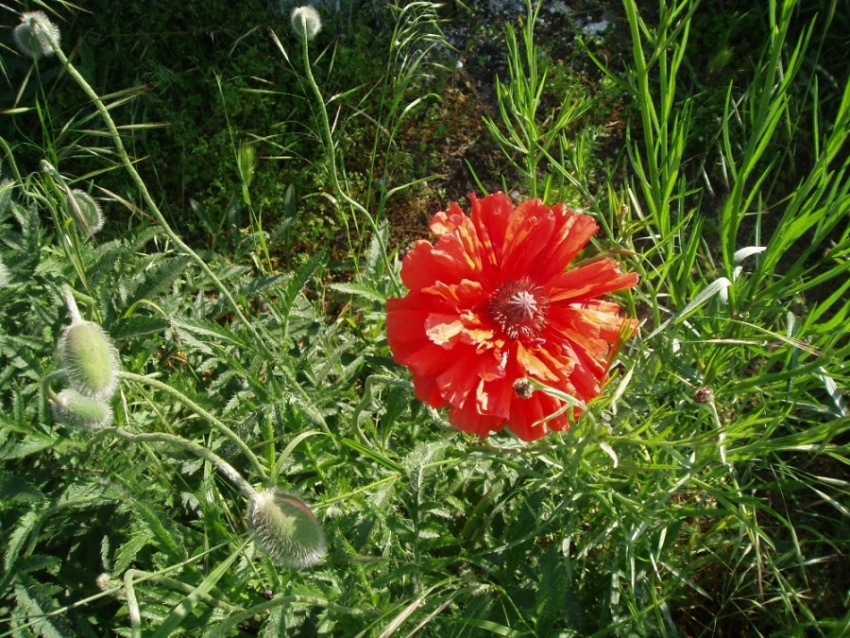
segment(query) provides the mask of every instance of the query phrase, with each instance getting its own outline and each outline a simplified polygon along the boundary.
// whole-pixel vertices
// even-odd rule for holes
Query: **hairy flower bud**
[[[324,533],[321,525],[307,505],[295,497],[277,489],[267,489],[255,495],[249,506],[249,520],[259,545],[271,558],[295,569],[310,567],[320,561],[326,554],[326,542]]]
[[[113,419],[113,413],[109,405],[102,401],[85,396],[73,389],[63,389],[55,398],[52,405],[53,414],[56,421],[72,428],[93,430],[109,426]]]
[[[102,400],[110,398],[117,388],[119,364],[117,351],[106,333],[98,324],[88,321],[73,321],[60,338],[58,349],[60,364],[66,373],[71,387],[87,397]]]
[[[60,39],[60,32],[57,26],[52,22],[43,11],[34,11],[21,13],[21,23],[14,29],[14,39],[20,51],[25,55],[35,60],[54,55],[53,41],[58,46]]]
[[[75,223],[79,229],[90,237],[102,229],[104,223],[104,219],[99,205],[92,196],[81,190],[75,189],[67,191],[64,203],[65,213],[73,218]]]
[[[291,21],[292,27],[298,37],[311,40],[320,32],[322,25],[320,16],[317,10],[311,6],[303,6],[293,9],[291,16]]]

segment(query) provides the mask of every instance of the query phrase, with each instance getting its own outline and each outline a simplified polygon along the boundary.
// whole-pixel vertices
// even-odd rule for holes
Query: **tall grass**
[[[623,20],[631,39],[624,71],[608,68],[585,46],[630,104],[621,158],[583,158],[591,99],[577,84],[552,113],[540,111],[553,88],[535,32],[540,5],[505,32],[510,83],[496,83],[499,111],[485,117],[489,133],[525,181],[516,186],[545,200],[576,198],[601,222],[595,250],[614,254],[641,275],[641,285],[618,300],[642,321],[641,334],[617,355],[606,390],[570,430],[528,445],[502,434],[483,441],[451,430],[442,414],[414,400],[409,377],[390,359],[384,335],[384,301],[399,292],[397,257],[388,248],[390,198],[425,179],[392,164],[402,124],[428,96],[423,77],[440,42],[436,6],[417,2],[396,6],[386,78],[355,108],[325,91],[316,61],[332,54],[331,41],[272,40],[300,79],[316,116],[309,134],[321,142],[327,188],[310,196],[327,198],[348,228],[352,272],[329,283],[322,254],[291,272],[275,272],[260,217],[255,215],[235,253],[196,249],[172,229],[131,154],[133,134],[64,52],[56,63],[86,100],[79,139],[55,134],[48,96],[39,93],[32,108],[45,111],[44,171],[17,164],[22,140],[2,138],[4,160],[0,197],[0,255],[11,276],[0,292],[0,480],[3,572],[0,576],[0,636],[89,636],[98,635],[559,636],[844,635],[850,627],[846,561],[850,524],[848,466],[848,302],[850,85],[822,83],[818,42],[842,13],[837,0],[812,18],[796,0],[769,0],[763,14],[763,39],[729,82],[702,84],[689,55],[708,15],[696,0],[661,0],[650,20],[635,0],[625,0]],[[70,286],[83,317],[100,324],[118,345],[122,369],[113,426],[93,432],[62,428],[51,417],[43,380],[55,379],[54,347],[66,323],[63,286]],[[283,489],[309,504],[323,523],[329,549],[327,560],[300,572],[278,564],[254,540],[245,501],[269,487]],[[99,197],[109,226],[129,210],[152,220],[100,240],[79,232],[61,199],[72,184]],[[67,174],[67,158],[99,147],[106,171],[122,166],[129,196],[99,188],[97,172],[79,179]],[[347,169],[343,132],[366,126],[369,189],[361,190]],[[247,207],[255,200],[251,158],[234,130],[232,145]]]

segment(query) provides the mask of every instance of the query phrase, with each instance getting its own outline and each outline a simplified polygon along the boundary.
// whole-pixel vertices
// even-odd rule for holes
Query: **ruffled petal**
[[[496,417],[506,424],[510,416],[511,406],[514,395],[513,385],[517,378],[515,373],[507,373],[500,378],[487,380],[479,386],[476,396],[476,408],[479,413]]]
[[[529,399],[517,399],[513,401],[510,420],[510,429],[521,439],[525,441],[532,441],[542,438],[548,430],[564,431],[570,427],[566,412],[555,417],[544,420],[558,411],[561,407],[560,401],[540,391],[536,391]]]
[[[500,275],[500,268],[508,226],[515,212],[511,200],[503,193],[496,193],[479,200],[473,193],[469,196],[471,203],[471,219],[476,229],[478,238],[487,257],[482,260],[483,270],[482,274],[488,281],[492,281]]]
[[[437,238],[434,244],[420,240],[403,260],[402,279],[410,290],[406,297],[387,301],[387,339],[395,360],[410,369],[417,398],[435,407],[450,406],[449,419],[454,427],[484,437],[507,426],[523,440],[536,440],[551,430],[565,430],[580,411],[571,407],[565,410],[562,401],[539,390],[524,400],[514,392],[515,381],[528,376],[586,403],[599,394],[614,347],[637,329],[636,320],[619,318],[620,306],[598,298],[610,292],[637,285],[636,273],[621,273],[615,261],[604,259],[564,272],[599,228],[592,218],[559,205],[548,207],[534,199],[515,206],[505,194],[498,193],[479,199],[470,194],[471,216],[467,217],[456,203],[432,217],[430,228]],[[536,317],[516,319],[516,311],[534,312]]]
[[[480,413],[476,408],[474,402],[470,402],[462,407],[452,406],[449,412],[449,421],[453,427],[468,433],[477,435],[482,438],[486,437],[491,433],[501,431],[507,424],[507,420]]]
[[[465,279],[455,284],[449,284],[439,281],[421,290],[426,294],[438,297],[446,309],[460,313],[472,309],[479,308],[486,304],[489,297],[490,291],[486,289],[478,282]]]
[[[506,234],[501,264],[502,276],[517,279],[530,275],[541,255],[549,250],[551,240],[556,224],[555,216],[550,209],[544,206],[537,200],[522,203],[511,219]]]
[[[519,371],[517,377],[530,376],[535,378],[544,383],[552,383],[564,378],[569,374],[573,364],[569,358],[558,358],[544,348],[527,349],[519,342],[516,352],[516,360]]]
[[[639,282],[638,274],[633,272],[622,274],[618,264],[612,260],[605,258],[566,272],[551,278],[546,284],[550,303],[567,302],[575,303],[592,299],[604,294],[633,287]]]
[[[437,373],[437,383],[442,397],[453,405],[462,406],[470,399],[475,403],[475,393],[478,386],[482,381],[498,378],[504,375],[504,362],[497,352],[492,350],[486,353],[477,353],[474,348],[467,346],[460,346],[453,349],[450,356],[442,357],[440,369]]]
[[[465,279],[473,281],[480,279],[480,274],[482,267],[482,247],[476,233],[476,229],[469,218],[461,213],[451,213],[441,212],[434,216],[431,223],[432,229],[440,232],[438,241],[434,245],[424,240],[417,241],[412,249],[405,257],[402,264],[401,275],[403,283],[412,291],[420,290],[440,282],[447,284],[457,283]]]
[[[598,230],[598,226],[592,217],[568,210],[561,206],[557,206],[552,208],[556,215],[557,225],[553,232],[553,237],[549,244],[550,248],[546,255],[534,265],[532,276],[538,281],[544,282],[557,275],[561,274],[587,244],[590,239]]]

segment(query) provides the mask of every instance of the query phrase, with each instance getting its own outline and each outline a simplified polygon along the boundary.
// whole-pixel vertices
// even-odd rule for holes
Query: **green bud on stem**
[[[99,204],[95,201],[93,197],[84,191],[76,189],[72,190],[66,188],[67,192],[65,197],[64,206],[66,214],[73,218],[75,223],[79,229],[90,237],[103,228],[104,220]]]
[[[65,331],[59,340],[58,353],[61,367],[66,371],[69,384],[80,393],[90,398],[102,400],[110,398],[117,388],[119,364],[117,351],[105,331],[97,324],[89,321],[75,320]]]
[[[15,29],[13,33],[15,41],[21,53],[35,60],[54,55],[54,43],[58,46],[60,39],[60,32],[57,26],[41,10],[21,13],[21,22]]]
[[[94,430],[109,426],[113,419],[113,413],[109,405],[102,401],[85,396],[75,390],[69,388],[63,390],[52,399],[52,411],[56,421],[72,428]]]
[[[259,545],[274,560],[294,569],[302,569],[317,564],[325,555],[327,550],[324,532],[321,525],[307,505],[297,498],[283,491],[275,489],[268,489],[258,493],[252,498],[249,508],[249,520]]]

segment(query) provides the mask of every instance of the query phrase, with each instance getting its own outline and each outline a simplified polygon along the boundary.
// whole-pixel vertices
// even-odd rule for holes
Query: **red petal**
[[[449,216],[445,213],[438,213],[432,220],[432,228],[452,231],[441,235],[435,245],[423,240],[418,241],[410,252],[404,258],[401,271],[402,281],[412,291],[420,290],[439,282],[446,284],[457,283],[464,279],[475,281],[480,279],[482,252],[481,245],[471,220],[465,214]]]
[[[637,273],[632,272],[621,274],[617,263],[609,259],[602,259],[553,277],[547,282],[549,302],[552,303],[569,301],[578,302],[595,298],[613,291],[630,288],[636,285],[639,280]]]
[[[487,196],[480,200],[476,198],[474,194],[470,194],[471,208],[471,218],[477,232],[482,248],[487,257],[483,262],[485,268],[484,275],[490,277],[497,276],[502,257],[508,225],[514,213],[513,202],[503,193],[499,192]]]
[[[543,282],[562,273],[586,245],[591,237],[597,232],[598,226],[592,217],[565,209],[558,217],[558,224],[550,244],[552,249],[548,256],[535,265],[533,276],[539,281]],[[553,212],[557,211],[559,207],[554,207]]]
[[[488,415],[484,415],[478,412],[473,402],[469,402],[463,408],[453,406],[449,412],[449,420],[453,427],[472,434],[476,434],[483,438],[487,437],[491,432],[497,432],[505,428],[506,420]]]
[[[512,373],[506,373],[503,377],[484,381],[476,391],[476,408],[479,413],[496,417],[506,422],[510,415],[510,408],[514,395],[513,385],[517,377]]]
[[[552,246],[552,236],[555,229],[556,222],[552,211],[541,204],[538,199],[530,202],[524,202],[511,219],[506,234],[501,266],[501,271],[504,277],[519,279],[525,276],[529,276],[540,255]]]
[[[422,289],[422,292],[430,296],[439,297],[444,303],[443,307],[459,314],[474,309],[480,308],[486,304],[491,293],[478,282],[465,279],[455,284],[446,284],[440,281]]]
[[[453,349],[449,356],[444,356],[440,362],[441,366],[436,379],[442,396],[453,405],[462,407],[472,397],[471,403],[476,403],[476,390],[479,384],[483,381],[495,379],[504,376],[504,365],[497,352],[492,350],[484,353],[478,353],[472,346],[460,346]]]
[[[570,426],[565,413],[543,423],[538,423],[555,412],[562,406],[559,401],[537,390],[529,399],[523,400],[518,397],[513,401],[509,428],[520,438],[525,441],[530,441],[542,438],[548,430],[566,430]]]

